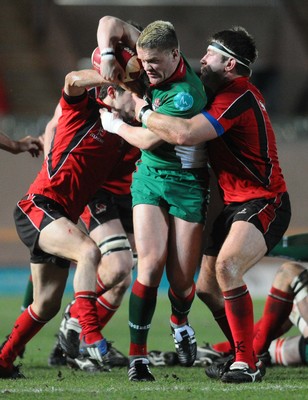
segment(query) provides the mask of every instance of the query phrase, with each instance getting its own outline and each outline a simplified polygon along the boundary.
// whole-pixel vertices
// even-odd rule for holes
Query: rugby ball
[[[115,52],[115,56],[117,60],[125,72],[125,76],[123,80],[126,83],[136,81],[141,75],[143,71],[142,64],[134,50],[120,43],[117,44]],[[99,47],[97,47],[92,53],[91,60],[93,68],[100,73],[100,67],[101,57]]]

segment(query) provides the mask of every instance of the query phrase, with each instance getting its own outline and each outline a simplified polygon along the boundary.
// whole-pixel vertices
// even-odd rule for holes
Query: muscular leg
[[[298,336],[285,337],[274,340],[271,344],[269,348],[270,357],[272,365],[295,366],[307,365],[308,361],[307,352],[307,342],[303,336],[298,335]]]
[[[61,307],[61,302],[65,287],[69,271],[69,268],[61,268],[52,263],[48,264],[31,264],[31,272],[33,284],[33,302],[31,306],[32,310],[43,320],[50,320],[57,314]]]
[[[42,230],[40,235],[38,244],[43,251],[71,260],[76,262],[76,270],[74,280],[74,287],[75,295],[79,316],[79,321],[82,327],[82,333],[86,343],[93,343],[101,340],[102,337],[99,326],[96,308],[96,276],[99,262],[101,257],[99,249],[94,241],[81,231],[77,226],[64,217],[54,221]]]
[[[131,282],[131,272],[133,265],[132,250],[123,250],[122,247],[130,247],[126,239],[120,239],[127,236],[134,246],[133,234],[126,234],[120,220],[118,219],[113,219],[97,226],[90,233],[91,238],[96,242],[98,246],[104,241],[108,241],[108,251],[106,251],[106,246],[102,245],[104,252],[101,256],[98,271],[96,292],[98,296],[96,306],[99,328],[103,329],[113,316],[121,304],[124,295]],[[67,308],[63,320],[62,320],[59,334],[61,338],[61,344],[66,352],[70,351],[71,354],[78,354],[79,346],[79,339],[80,327],[78,323],[79,317],[79,311],[76,302],[71,302]],[[96,368],[94,364],[89,365],[89,360],[83,357],[86,361],[82,365],[80,360],[76,365],[80,368]]]
[[[96,283],[96,275],[98,266],[100,259],[100,252],[95,242],[84,233],[74,224],[69,220],[63,217],[51,223],[41,231],[38,244],[40,248],[44,251],[70,260],[76,262],[76,270],[74,280],[74,288],[75,292],[84,291],[95,291]]]
[[[130,274],[133,267],[133,254],[131,249],[125,250],[119,250],[120,247],[129,245],[129,242],[125,243],[125,240],[121,239],[120,241],[116,241],[116,249],[102,255],[99,265],[98,273],[100,282],[104,285],[105,289],[107,290],[118,284]],[[99,245],[105,240],[110,237],[120,236],[127,236],[125,231],[119,219],[113,219],[95,228],[90,234],[91,238]]]
[[[213,313],[220,310],[224,307],[224,300],[219,286],[216,277],[216,272],[215,267],[216,261],[216,257],[204,255],[202,258],[201,265],[196,286],[196,292],[201,301],[205,303]]]
[[[166,264],[166,272],[169,283],[170,283],[169,296],[172,308],[171,323],[174,328],[180,326],[187,324],[187,317],[193,301],[195,293],[195,287],[194,278],[197,268],[200,263],[202,239],[203,224],[191,223],[178,218],[170,217],[170,224],[168,250],[168,256]]]
[[[293,263],[285,263],[281,265],[276,274],[273,281],[272,286],[266,300],[262,317],[255,330],[254,344],[253,342],[255,353],[262,358],[262,355],[265,356],[271,341],[278,337],[284,333],[282,329],[287,326],[288,326],[287,321],[293,306],[294,293],[291,287],[291,284],[295,276],[297,276],[300,272],[293,267]]]
[[[254,320],[252,300],[243,278],[244,274],[262,258],[266,254],[267,248],[263,235],[254,225],[248,222],[238,221],[233,223],[229,233],[225,241],[217,258],[216,265],[216,274],[218,283],[223,293],[225,304],[226,314],[231,331],[235,346],[235,361],[244,362],[248,364],[250,368],[255,369],[255,363],[256,359],[253,352],[253,326]]]
[[[147,338],[151,322],[156,306],[157,291],[163,272],[167,254],[168,228],[169,218],[165,210],[155,206],[147,205],[138,205],[134,207],[134,222],[135,238],[138,257],[138,271],[137,278],[133,286],[129,303],[129,315],[130,337],[131,340],[129,354],[134,357],[147,355]]]
[[[216,263],[216,257],[204,255],[202,261],[200,270],[196,286],[197,297],[203,302],[208,306],[212,313],[215,320],[221,329],[228,340],[229,344],[228,348],[234,348],[234,344],[232,335],[227,318],[226,319],[225,306],[224,299],[216,278],[216,271],[215,267]]]
[[[20,351],[32,337],[36,335],[45,324],[56,315],[59,310],[61,305],[61,301],[65,286],[68,274],[68,269],[58,267],[54,264],[31,264],[31,270],[33,282],[34,294],[33,302],[17,319],[10,335],[1,352],[0,365],[10,370],[16,358]]]
[[[122,246],[127,247],[125,240],[116,241],[116,247],[115,251],[112,250],[108,253],[102,255],[98,271],[98,287],[102,294],[98,299],[97,308],[101,329],[105,326],[114,314],[120,305],[124,295],[131,282],[131,273],[133,266],[133,254],[131,249],[127,250],[119,250]],[[125,236],[134,245],[133,234],[126,234],[121,222],[119,219],[113,219],[100,225],[91,231],[90,235],[95,242],[99,245],[107,238],[112,237],[120,237]]]

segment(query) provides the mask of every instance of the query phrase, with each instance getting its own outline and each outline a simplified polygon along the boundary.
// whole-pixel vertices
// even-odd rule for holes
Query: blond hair
[[[149,24],[141,33],[136,44],[138,48],[147,49],[158,49],[162,51],[166,50],[179,49],[179,44],[177,36],[174,27],[171,22],[158,20]]]

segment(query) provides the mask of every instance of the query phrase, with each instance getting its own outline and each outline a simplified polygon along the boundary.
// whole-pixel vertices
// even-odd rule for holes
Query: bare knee
[[[101,253],[95,242],[91,241],[87,241],[81,246],[80,250],[79,261],[84,260],[85,260],[87,264],[98,265],[100,261],[101,257]]]
[[[277,271],[277,272],[274,279],[273,286],[281,290],[287,291],[291,291],[291,285],[292,281],[302,273],[305,269],[301,264],[291,261],[287,261],[281,265]]]
[[[131,252],[126,251],[124,252],[115,253],[108,256],[103,256],[99,268],[98,273],[102,281],[106,287],[113,287],[116,285],[125,285],[126,279],[127,277],[129,281],[128,286],[130,285],[131,279],[130,277],[133,266],[133,258]]]
[[[239,272],[239,268],[232,258],[225,258],[227,259],[216,260],[216,273],[217,281],[221,290],[227,290],[230,288],[237,287],[242,281],[242,276]]]
[[[278,272],[279,273],[283,274],[283,275],[287,280],[289,276],[293,278],[301,273],[305,268],[300,264],[296,262],[290,261],[288,261],[284,263],[279,267]]]

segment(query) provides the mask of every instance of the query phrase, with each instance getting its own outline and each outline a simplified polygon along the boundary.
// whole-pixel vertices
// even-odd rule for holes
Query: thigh
[[[194,171],[189,170],[173,171],[166,171],[163,186],[163,193],[164,199],[168,205],[168,213],[175,217],[192,223],[204,223],[205,220],[208,198],[207,170],[201,169]]]
[[[81,257],[84,257],[86,252],[97,247],[94,241],[78,228],[79,227],[65,217],[62,217],[52,222],[41,231],[38,242],[38,245],[44,252],[56,255],[56,256],[65,258],[72,261],[77,262],[79,261]]]
[[[102,224],[97,225],[90,233],[90,237],[99,245],[107,236],[119,235],[120,236],[126,235],[126,233],[120,220],[120,219],[116,218],[108,221]]]
[[[178,218],[170,217],[170,225],[168,241],[168,254],[166,266],[167,274],[170,283],[174,289],[178,287],[180,291],[190,287],[193,282],[194,276],[198,266],[200,265],[201,260],[202,236],[204,227],[203,224],[189,222]]]
[[[134,230],[137,254],[138,254],[138,279],[144,284],[148,284],[153,286],[158,285],[166,262],[169,224],[169,217],[166,211],[162,208],[156,206],[145,204],[135,205],[133,210]]]
[[[266,243],[263,234],[252,223],[245,221],[235,221],[232,225],[230,230],[217,257],[217,264],[221,264],[222,268],[228,267],[230,270],[230,276],[233,273],[243,275],[254,265],[263,258],[267,251]]]
[[[262,234],[266,243],[268,253],[281,239],[289,224],[291,215],[290,204],[288,193],[278,193],[276,197],[268,199],[256,199],[245,203],[237,209],[233,219],[233,221],[246,221],[254,225]]]
[[[61,205],[44,196],[38,195],[28,195],[17,203],[14,213],[14,218],[18,234],[23,243],[29,248],[31,257],[31,262],[38,264],[43,264],[52,262],[65,268],[69,268],[69,263],[67,260],[57,257],[53,254],[49,254],[43,251],[38,245],[39,238],[42,230],[52,222],[65,216],[66,215]]]

